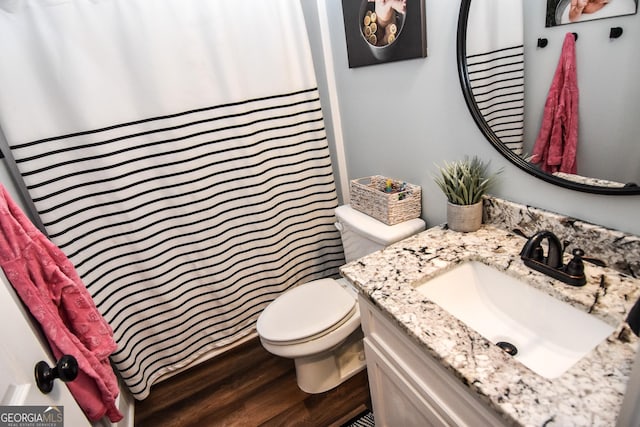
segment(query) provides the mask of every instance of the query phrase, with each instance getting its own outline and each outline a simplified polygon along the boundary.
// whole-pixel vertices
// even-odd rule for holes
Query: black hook
[[[620,27],[613,27],[610,29],[610,33],[608,37],[617,39],[618,38],[622,35],[623,31],[624,30]]]
[[[542,48],[546,47],[548,43],[548,40],[545,38],[538,38],[537,41],[537,47]]]
[[[42,393],[47,394],[52,390],[54,381],[57,377],[64,382],[72,381],[77,377],[78,371],[78,364],[76,359],[70,355],[65,355],[60,358],[55,367],[51,368],[45,361],[38,362],[35,366],[35,374],[36,384]]]
[[[574,40],[577,41],[578,39],[578,33],[574,32],[573,31]]]

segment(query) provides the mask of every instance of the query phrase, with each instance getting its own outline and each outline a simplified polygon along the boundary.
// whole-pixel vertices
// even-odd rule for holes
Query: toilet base
[[[294,359],[295,364],[298,387],[305,392],[313,394],[321,393],[334,388],[365,368],[366,364],[364,353],[362,330],[359,328],[343,342],[332,350],[320,354]]]

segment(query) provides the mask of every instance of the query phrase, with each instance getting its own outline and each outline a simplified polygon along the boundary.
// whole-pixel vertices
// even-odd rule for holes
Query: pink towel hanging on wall
[[[66,384],[79,405],[91,421],[96,421],[106,415],[112,422],[120,421],[123,417],[116,406],[115,400],[119,392],[117,381],[108,357],[116,348],[111,328],[98,311],[74,267],[63,252],[46,238],[30,221],[11,198],[5,188],[0,183],[0,265],[19,296],[34,317],[38,321],[56,359],[65,354],[73,355],[78,361],[79,371],[76,379]]]
[[[545,105],[541,128],[535,143],[531,159],[531,163],[537,164],[543,171],[551,173],[560,172],[575,174],[577,170],[576,160],[578,137],[578,102],[579,92],[577,84],[577,77],[575,47],[575,36],[571,33],[566,33],[561,54],[548,95]]]

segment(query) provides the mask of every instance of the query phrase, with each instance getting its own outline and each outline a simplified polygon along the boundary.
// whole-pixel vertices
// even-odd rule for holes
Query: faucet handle
[[[573,258],[569,262],[566,267],[566,273],[573,276],[580,276],[584,275],[584,264],[582,258],[585,254],[583,250],[579,248],[576,248],[572,250]]]

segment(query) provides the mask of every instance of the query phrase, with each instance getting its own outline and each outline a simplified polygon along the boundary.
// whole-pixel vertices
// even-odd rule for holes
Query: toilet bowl
[[[357,292],[346,279],[325,278],[302,284],[283,293],[267,306],[258,319],[256,327],[263,347],[274,355],[294,359],[298,386],[307,393],[319,393],[332,389],[363,369],[365,365]],[[337,220],[336,226],[340,231],[347,262],[359,258],[423,230],[426,226],[420,218],[392,226],[388,226],[347,206],[341,206],[336,209]]]
[[[294,359],[298,384],[303,391],[310,393],[319,393],[329,390],[359,371],[364,367],[364,357],[355,337],[349,340],[360,328],[360,314],[356,297],[346,289],[348,285],[345,279],[320,279],[299,286],[284,293],[270,304],[259,318],[257,326],[263,347],[274,355]]]

